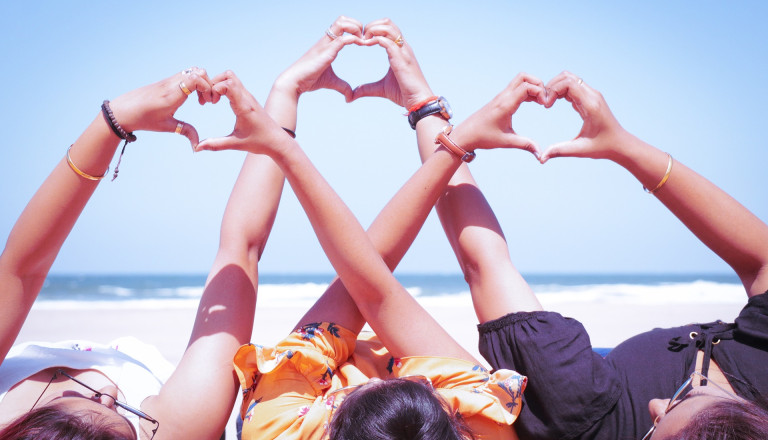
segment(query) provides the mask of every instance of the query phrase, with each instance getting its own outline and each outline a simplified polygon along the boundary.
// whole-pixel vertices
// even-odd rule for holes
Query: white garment
[[[0,402],[4,398],[9,390],[18,383],[43,370],[54,367],[63,367],[73,369],[90,369],[99,371],[115,383],[124,396],[128,405],[139,408],[145,398],[158,394],[162,385],[174,370],[174,366],[162,356],[154,346],[144,343],[133,337],[124,337],[113,341],[107,345],[78,340],[64,341],[56,343],[30,342],[14,346],[0,366]],[[139,418],[129,413],[128,418],[139,433]]]

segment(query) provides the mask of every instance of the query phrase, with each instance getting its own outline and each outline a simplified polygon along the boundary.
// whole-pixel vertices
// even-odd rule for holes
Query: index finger
[[[362,23],[354,19],[341,15],[327,28],[333,36],[327,33],[323,38],[329,38],[334,41],[340,39],[346,33],[362,38],[363,27]]]
[[[582,79],[570,72],[564,71],[552,79],[546,86],[550,94],[547,101],[547,107],[551,107],[558,98],[564,98],[575,105],[581,106],[581,101],[585,98],[585,93],[590,88],[584,83]]]
[[[369,39],[375,36],[387,36],[393,41],[402,35],[400,29],[388,18],[383,18],[369,23],[365,26],[364,39]]]
[[[183,80],[189,89],[196,91],[198,94],[198,102],[202,105],[206,102],[213,102],[214,98],[212,91],[212,83],[205,69],[193,67],[183,71],[181,75]]]
[[[543,85],[538,83],[525,81],[523,76],[519,81],[517,77],[507,89],[509,94],[502,97],[503,102],[508,109],[508,113],[515,113],[523,102],[530,102],[534,101],[543,104],[545,101],[547,93]]]
[[[258,105],[258,103],[252,95],[245,88],[240,80],[230,69],[212,79],[214,84],[213,89],[214,92],[227,97],[236,116],[241,114]]]

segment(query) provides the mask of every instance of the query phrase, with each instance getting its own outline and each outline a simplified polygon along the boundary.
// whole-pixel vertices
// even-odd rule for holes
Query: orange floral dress
[[[242,440],[269,439],[302,439],[321,440],[327,438],[327,429],[334,406],[331,392],[347,386],[364,384],[372,377],[383,379],[422,374],[430,379],[436,391],[473,431],[477,439],[516,439],[516,434],[510,427],[520,412],[522,394],[528,379],[512,370],[499,370],[491,374],[483,367],[461,359],[438,357],[419,357],[393,358],[373,333],[363,332],[359,335],[332,323],[325,322],[306,325],[296,330],[274,347],[263,347],[250,344],[241,347],[234,358],[234,366],[241,383],[243,395],[241,414],[243,421]]]

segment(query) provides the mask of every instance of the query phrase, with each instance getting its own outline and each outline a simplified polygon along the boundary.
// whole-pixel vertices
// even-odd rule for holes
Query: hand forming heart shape
[[[531,75],[520,74],[492,101],[455,128],[451,137],[466,150],[497,148],[515,148],[529,150],[543,163],[553,157],[568,156],[606,158],[614,155],[615,135],[625,133],[613,116],[601,95],[571,73],[563,72],[546,84]],[[388,19],[374,21],[364,28],[358,21],[341,16],[311,49],[278,77],[272,91],[296,102],[302,93],[323,88],[335,90],[344,95],[347,101],[369,96],[386,98],[407,109],[433,94],[423,75],[410,45],[404,43],[399,29]],[[518,135],[512,127],[512,118],[523,102],[536,102],[550,109],[559,98],[565,98],[581,116],[583,123],[578,135],[572,140],[552,144],[543,153],[532,139]],[[386,50],[389,61],[389,69],[382,79],[353,88],[333,71],[332,64],[342,49],[351,44],[362,46],[378,45]],[[227,93],[228,85],[220,85],[216,82],[237,79],[231,73],[213,81],[214,95]],[[239,116],[244,109],[237,108],[230,98],[235,115]],[[230,138],[241,136],[237,123]],[[234,142],[228,148],[244,149],[240,142]],[[216,140],[216,149],[228,147],[221,143],[224,138]],[[214,144],[209,142],[206,149]]]

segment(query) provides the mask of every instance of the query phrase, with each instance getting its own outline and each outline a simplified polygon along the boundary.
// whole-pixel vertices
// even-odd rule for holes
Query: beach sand
[[[163,310],[155,309],[80,309],[55,310],[33,308],[16,342],[82,339],[105,343],[116,338],[129,335],[156,346],[171,362],[178,363],[184,352],[194,320],[195,309],[189,308]],[[548,304],[544,302],[544,308],[581,320],[589,333],[594,347],[612,347],[631,336],[656,327],[669,327],[695,322],[707,322],[719,319],[730,322],[737,316],[744,304],[700,305],[692,304],[648,305],[597,303],[564,303]],[[463,346],[481,360],[477,347],[476,320],[471,303],[446,306],[425,304],[437,321]],[[302,308],[271,307],[257,307],[252,341],[264,345],[272,345],[289,333],[306,310]],[[234,417],[238,413],[236,405],[227,428],[227,439],[236,439]]]

